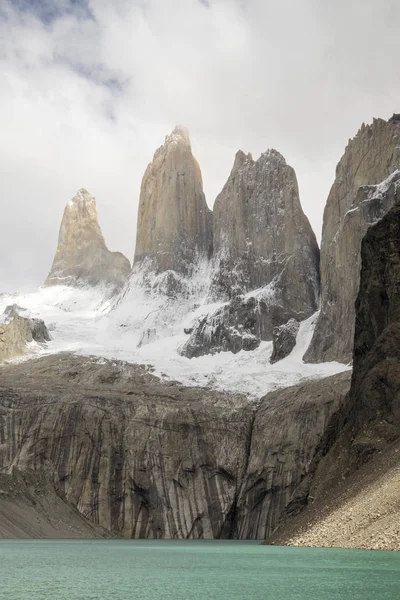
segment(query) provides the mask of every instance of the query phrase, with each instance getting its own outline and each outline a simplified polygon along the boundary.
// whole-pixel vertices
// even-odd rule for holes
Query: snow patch
[[[33,354],[49,354],[65,351],[134,363],[151,365],[157,375],[179,381],[185,385],[205,386],[214,389],[242,393],[252,400],[256,400],[273,390],[293,385],[305,380],[328,376],[350,368],[340,363],[303,364],[302,357],[310,342],[318,313],[301,323],[297,337],[297,343],[291,354],[280,362],[271,365],[269,361],[272,351],[272,342],[262,342],[256,350],[234,354],[227,352],[190,359],[179,355],[178,350],[189,338],[183,329],[189,329],[198,318],[212,313],[225,303],[201,304],[206,297],[205,272],[199,267],[196,275],[186,290],[186,296],[171,298],[153,291],[150,285],[147,291],[138,282],[144,273],[136,274],[127,284],[124,295],[119,301],[105,300],[105,290],[101,288],[78,288],[59,286],[41,288],[35,293],[20,295],[0,295],[0,314],[8,304],[16,303],[27,310],[23,315],[43,319],[51,332],[52,339],[45,348],[31,348]],[[27,360],[28,354],[18,360]]]

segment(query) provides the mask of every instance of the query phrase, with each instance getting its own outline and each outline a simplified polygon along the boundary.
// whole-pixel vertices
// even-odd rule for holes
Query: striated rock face
[[[336,178],[329,195],[325,209],[324,216],[321,249],[321,284],[322,288],[321,311],[311,344],[304,358],[308,362],[321,362],[333,360],[344,362],[351,361],[354,330],[354,303],[357,295],[359,279],[361,241],[369,225],[382,217],[390,207],[390,195],[379,198],[380,190],[375,194],[368,189],[357,190],[362,186],[369,186],[383,181],[400,167],[400,123],[395,117],[387,122],[381,119],[374,120],[372,125],[362,127],[354,138],[350,140],[345,152],[336,169]]]
[[[76,507],[83,517],[117,535],[136,538],[263,538],[276,525],[294,490],[305,476],[330,416],[340,405],[348,386],[349,373],[267,394],[258,408],[245,399],[199,388],[186,388],[174,382],[163,383],[142,367],[119,362],[77,357],[65,353],[30,361],[28,370],[25,363],[0,366],[0,471],[6,473],[15,467],[23,474],[34,470],[51,480],[58,495],[70,506]]]
[[[11,319],[0,324],[0,361],[11,359],[23,354],[27,351],[29,343],[33,341],[40,343],[45,343],[51,339],[45,323],[39,319],[31,319],[22,317],[17,314],[14,307],[7,307],[5,313],[13,315]]]
[[[304,505],[311,496],[314,502],[293,522],[288,519],[274,540],[281,543],[342,546],[400,550],[399,521],[400,415],[400,306],[398,299],[400,284],[400,206],[396,205],[375,225],[369,228],[362,242],[360,286],[355,308],[356,316],[353,362],[353,374],[350,392],[342,408],[331,421],[310,471],[314,476],[301,491]],[[400,198],[397,191],[397,203]]]
[[[76,509],[57,494],[54,488],[53,482],[48,479],[45,472],[33,471],[23,473],[14,468],[11,474],[0,474],[0,539],[33,538],[99,538],[110,537],[109,533],[94,525],[80,515]]]
[[[275,363],[289,355],[295,347],[297,335],[300,325],[298,321],[292,319],[280,327],[274,328],[273,333],[273,350],[270,361],[271,363]]]
[[[310,464],[331,417],[342,405],[349,387],[350,374],[346,372],[331,377],[281,390],[268,394],[257,411],[252,431],[249,463],[238,500],[236,535],[239,539],[265,539],[276,527],[293,494],[308,472]]]
[[[105,284],[117,289],[121,288],[130,272],[130,263],[120,252],[109,252],[98,222],[97,211],[95,198],[82,188],[77,194],[67,205],[65,209],[60,229],[57,250],[48,276],[44,285],[63,285],[80,286],[84,285],[95,286],[99,284]]]
[[[170,270],[186,275],[191,273],[193,264],[202,258],[209,258],[212,250],[212,214],[207,205],[203,191],[200,167],[192,154],[188,133],[184,128],[176,127],[170,135],[166,137],[164,145],[157,150],[143,177],[139,206],[136,244],[134,264],[139,264],[146,260],[149,268],[157,273]]]
[[[246,468],[253,410],[243,398],[224,395],[197,388],[184,388],[176,383],[164,384],[140,367],[119,362],[99,361],[64,354],[30,361],[28,372],[25,365],[10,365],[1,369],[0,406],[0,471],[14,466],[24,472],[28,469],[43,470],[52,475],[56,489],[90,521],[122,536],[136,538],[208,538],[229,537],[240,483]]]
[[[274,150],[268,150],[255,162],[251,156],[239,151],[236,156],[233,168],[227,182],[214,203],[214,253],[216,264],[216,272],[214,278],[215,294],[228,297],[269,285],[273,282],[277,305],[281,303],[294,315],[311,315],[318,308],[319,286],[319,249],[313,232],[307,218],[302,211],[295,172],[286,162],[282,155]]]

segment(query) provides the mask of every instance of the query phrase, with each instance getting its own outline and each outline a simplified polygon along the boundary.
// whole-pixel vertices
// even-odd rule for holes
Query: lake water
[[[101,541],[0,540],[0,599],[8,600],[215,600],[400,600],[400,553],[331,549],[286,548],[262,546],[255,542],[215,541],[147,541],[109,540]]]

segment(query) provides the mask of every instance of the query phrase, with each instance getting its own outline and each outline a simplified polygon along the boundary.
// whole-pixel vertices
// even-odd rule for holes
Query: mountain
[[[0,364],[0,462],[2,493],[0,508],[16,522],[15,504],[18,494],[24,507],[30,501],[32,471],[39,482],[45,498],[51,500],[50,519],[70,519],[74,512],[76,531],[131,537],[263,539],[285,543],[398,548],[398,476],[400,444],[400,421],[398,405],[400,345],[398,291],[400,283],[400,172],[394,171],[381,184],[359,187],[345,220],[355,225],[348,235],[348,277],[356,277],[357,255],[350,238],[365,235],[360,254],[362,266],[355,316],[354,375],[337,363],[319,365],[302,363],[301,358],[310,341],[316,316],[302,319],[315,308],[307,299],[318,299],[318,258],[312,233],[303,219],[294,174],[279,154],[271,150],[255,162],[247,155],[237,157],[225,203],[232,199],[231,215],[217,207],[214,222],[214,254],[192,242],[190,254],[185,246],[169,269],[154,245],[153,253],[137,259],[122,292],[110,303],[99,302],[95,288],[47,287],[34,294],[12,298],[33,317],[45,316],[52,336],[45,355],[25,363]],[[52,535],[53,527],[32,529],[32,508],[22,530],[33,535]],[[195,336],[199,351],[190,360],[176,352]],[[244,252],[236,223],[258,251]],[[300,299],[293,297],[284,269],[292,276]],[[292,261],[303,269],[303,280],[290,267]],[[276,242],[267,247],[264,231]],[[9,305],[9,298],[0,297],[2,309]],[[394,121],[375,127],[398,127]],[[297,224],[303,234],[295,241]],[[208,357],[201,354],[232,350]],[[38,519],[44,514],[39,501]],[[264,282],[270,272],[274,280]]]
[[[393,118],[388,121],[381,119],[374,119],[372,125],[363,125],[354,138],[350,140],[344,154],[336,168],[336,178],[330,191],[324,213],[321,248],[321,310],[312,341],[304,359],[308,362],[323,362],[335,360],[347,363],[351,360],[354,331],[354,303],[358,292],[359,280],[361,241],[369,226],[381,218],[390,207],[391,199],[387,194],[382,198],[383,190],[358,189],[362,187],[377,184],[388,177],[400,167],[400,120]]]
[[[148,269],[157,274],[170,270],[183,275],[190,275],[193,270],[193,265],[203,258],[210,258],[212,250],[212,214],[206,203],[203,188],[200,168],[192,153],[188,133],[183,127],[177,127],[165,139],[165,143],[155,152],[153,160],[147,168],[142,181],[139,204],[134,269],[146,262]]]
[[[281,154],[275,150],[268,150],[255,162],[251,156],[240,151],[236,154],[234,165],[227,182],[215,202],[213,216],[213,267],[210,296],[213,300],[227,302],[224,306],[202,318],[194,325],[192,334],[181,351],[189,357],[225,350],[237,351],[257,348],[261,340],[271,340],[274,328],[294,319],[298,321],[307,319],[318,309],[319,297],[319,250],[314,233],[301,207],[296,176]]]
[[[59,285],[76,286],[95,286],[103,284],[117,290],[121,288],[130,272],[130,263],[120,252],[109,252],[99,225],[95,198],[82,188],[66,206],[60,228],[57,249],[52,266],[45,282],[45,286]]]

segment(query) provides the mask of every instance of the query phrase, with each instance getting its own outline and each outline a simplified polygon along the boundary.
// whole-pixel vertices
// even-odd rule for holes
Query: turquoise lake
[[[265,600],[400,600],[400,553],[331,549],[288,548],[261,546],[257,542],[217,541],[145,541],[111,540],[100,541],[0,540],[0,598],[10,600],[193,600]]]

